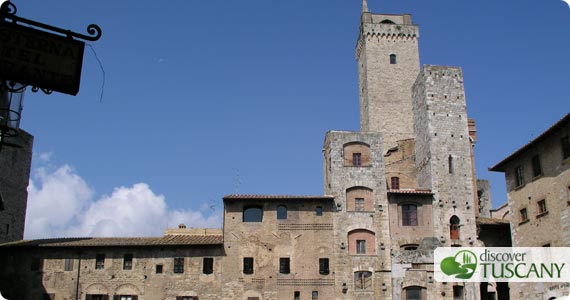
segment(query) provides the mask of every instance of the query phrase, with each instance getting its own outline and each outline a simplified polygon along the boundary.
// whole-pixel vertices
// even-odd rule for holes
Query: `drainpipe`
[[[81,252],[79,249],[78,254],[78,265],[77,272],[76,287],[75,298],[76,300],[80,300],[79,297],[79,285],[80,279],[81,261]]]

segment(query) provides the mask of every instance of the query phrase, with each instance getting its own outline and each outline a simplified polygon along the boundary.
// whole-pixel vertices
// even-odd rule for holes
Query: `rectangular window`
[[[330,273],[329,266],[329,259],[327,258],[319,258],[319,274],[323,275],[327,275]]]
[[[203,259],[203,274],[212,274],[213,272],[213,264],[214,260],[215,259],[206,257],[204,258]]]
[[[365,211],[365,202],[364,198],[355,198],[355,211]]]
[[[532,161],[533,177],[538,177],[536,176],[542,175],[542,171],[540,159],[539,155],[536,155],[532,157]]]
[[[524,169],[522,165],[520,165],[515,168],[515,172],[516,188],[525,184],[524,177]]]
[[[300,300],[300,291],[294,291],[294,300]]]
[[[95,269],[104,269],[105,259],[105,254],[97,254],[96,256],[95,265]]]
[[[318,291],[312,291],[312,300],[318,300]]]
[[[570,158],[570,138],[567,136],[566,136],[561,139],[561,143],[562,149],[563,159]]]
[[[356,253],[359,254],[366,254],[366,240],[357,240],[356,243]]]
[[[109,296],[108,295],[100,294],[86,294],[86,296],[85,300],[108,300],[109,298]]]
[[[323,208],[321,206],[317,206],[316,209],[315,214],[316,212],[316,216],[322,216],[323,214]]]
[[[538,213],[541,214],[542,214],[547,212],[547,208],[545,199],[541,200],[537,202],[538,206]]]
[[[355,166],[361,166],[361,153],[353,153],[352,160],[352,165]]]
[[[163,266],[162,264],[158,264],[155,266],[155,270],[156,274],[162,274],[163,272]]]
[[[520,210],[520,221],[523,222],[527,221],[528,220],[528,216],[527,209],[525,208],[521,209]]]
[[[462,286],[457,285],[453,286],[453,299],[455,300],[459,300],[464,299],[464,287]]]
[[[280,258],[279,261],[279,273],[284,274],[289,274],[290,272],[290,258]]]
[[[417,206],[412,204],[408,204],[406,205],[402,205],[402,225],[405,226],[416,226],[418,225],[417,214]]]
[[[354,284],[356,289],[368,289],[371,287],[372,283],[372,272],[366,271],[359,271],[354,273]]]
[[[173,260],[173,273],[179,274],[184,273],[184,258],[182,257],[175,257]]]
[[[448,157],[448,168],[449,174],[453,174],[454,172],[454,165],[453,158],[450,154]]]
[[[115,300],[138,300],[138,296],[134,295],[116,295],[112,298]]]
[[[73,271],[73,266],[74,262],[73,259],[69,258],[65,258],[67,259],[64,259],[64,271]]]
[[[124,255],[123,266],[123,270],[131,270],[132,268],[133,259],[133,255],[131,254],[126,254]]]
[[[399,181],[399,177],[391,177],[391,189],[400,189]]]
[[[252,257],[244,257],[243,260],[243,273],[246,274],[253,274],[254,272],[254,258]]]

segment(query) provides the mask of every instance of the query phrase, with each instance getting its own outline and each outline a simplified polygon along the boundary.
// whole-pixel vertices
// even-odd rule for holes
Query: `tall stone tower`
[[[419,56],[418,45],[419,33],[418,26],[412,24],[411,15],[372,14],[368,10],[366,0],[363,1],[359,38],[356,47],[356,58],[358,63],[359,73],[360,101],[360,130],[365,131],[383,132],[384,142],[383,150],[386,151],[396,146],[398,140],[413,138],[412,100],[411,89],[419,71]]]

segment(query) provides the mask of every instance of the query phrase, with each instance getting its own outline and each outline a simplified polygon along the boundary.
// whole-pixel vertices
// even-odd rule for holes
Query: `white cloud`
[[[28,206],[26,220],[25,239],[56,237],[99,236],[160,236],[166,227],[174,227],[180,223],[184,223],[189,227],[220,227],[221,217],[219,213],[210,214],[207,209],[196,211],[170,209],[162,195],[156,195],[146,183],[139,183],[129,187],[122,186],[114,189],[111,195],[105,195],[97,199],[93,199],[94,192],[84,180],[68,164],[51,171],[44,167],[35,167],[28,189]]]

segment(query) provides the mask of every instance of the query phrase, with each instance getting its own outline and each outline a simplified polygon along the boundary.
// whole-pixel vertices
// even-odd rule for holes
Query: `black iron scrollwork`
[[[7,1],[2,4],[0,8],[0,21],[10,20],[14,23],[18,23],[18,22],[40,28],[45,29],[62,34],[70,38],[77,38],[89,41],[96,41],[100,38],[102,34],[102,30],[99,26],[95,24],[91,24],[87,26],[87,33],[90,35],[86,35],[63,29],[57,27],[20,17],[16,16],[17,8],[13,3]]]

